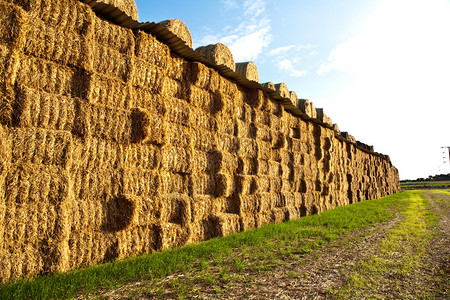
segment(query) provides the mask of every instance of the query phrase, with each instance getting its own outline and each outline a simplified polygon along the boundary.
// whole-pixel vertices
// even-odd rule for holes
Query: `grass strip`
[[[376,299],[385,297],[386,290],[400,293],[390,295],[395,298],[411,297],[426,298],[430,295],[423,294],[423,289],[410,287],[405,289],[405,285],[416,284],[405,281],[405,278],[412,278],[416,272],[420,272],[422,257],[427,253],[427,244],[433,238],[433,233],[432,229],[438,220],[432,211],[428,209],[429,200],[423,197],[419,191],[412,191],[407,193],[410,196],[408,208],[403,212],[404,219],[393,228],[388,231],[387,235],[380,244],[375,254],[366,258],[356,266],[354,270],[347,270],[347,285],[342,289],[334,293],[335,297],[340,299],[359,298],[365,298]],[[406,290],[419,294],[411,295],[402,295],[401,293]]]
[[[225,259],[234,252],[242,250],[250,246],[256,246],[267,251],[271,249],[276,249],[280,242],[305,240],[305,243],[297,243],[295,251],[302,251],[306,253],[352,230],[357,230],[392,218],[395,211],[407,209],[412,192],[404,192],[370,201],[365,201],[323,212],[322,214],[305,217],[288,222],[270,225],[221,238],[212,239],[202,243],[149,254],[64,273],[37,277],[32,279],[23,279],[0,286],[0,299],[46,299],[71,298],[81,294],[86,294],[94,292],[100,289],[108,289],[123,285],[129,282],[141,280],[157,280],[174,273],[188,271],[205,259],[219,261]]]

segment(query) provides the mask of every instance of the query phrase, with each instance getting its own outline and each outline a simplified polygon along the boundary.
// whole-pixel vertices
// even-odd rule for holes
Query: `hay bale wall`
[[[96,16],[86,4],[75,0],[16,0],[0,1],[0,183],[0,282],[43,273],[68,270],[82,266],[172,247],[316,213],[338,206],[395,193],[399,190],[398,173],[388,159],[360,149],[354,144],[338,138],[333,130],[294,116],[260,90],[241,87],[201,63],[189,61],[171,53],[168,47],[149,34],[116,26]]]

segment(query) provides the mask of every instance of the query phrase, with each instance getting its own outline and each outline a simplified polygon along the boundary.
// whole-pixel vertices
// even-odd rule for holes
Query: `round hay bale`
[[[295,107],[298,107],[299,103],[299,100],[297,95],[295,91],[290,91],[290,99],[292,103]]]
[[[216,65],[224,65],[231,69],[231,70],[235,71],[235,63],[231,52],[227,46],[221,43],[216,43],[218,44],[213,44],[205,46],[199,47],[194,50],[200,53],[205,55],[206,59],[210,62]]]
[[[336,133],[340,134],[340,130],[338,124],[336,123],[333,124],[333,129]]]
[[[276,90],[275,87],[275,85],[271,82],[265,82],[267,83],[262,83],[261,85],[270,89],[274,91]]]
[[[178,19],[170,19],[160,22],[159,24],[165,27],[184,41],[186,45],[192,48],[193,46],[192,38],[189,30],[185,23]]]
[[[281,96],[282,97],[290,99],[290,93],[288,88],[286,84],[284,83],[279,83],[274,85],[276,90]]]
[[[138,11],[134,0],[100,0],[97,2],[103,2],[103,3],[112,5],[116,7],[121,10],[133,19],[137,21],[138,21]]]
[[[246,62],[236,63],[236,72],[241,75],[245,76],[248,80],[252,81],[259,82],[259,79],[258,70],[255,64],[251,61],[250,62]]]
[[[307,99],[300,99],[299,102],[299,109],[308,116],[311,117],[312,117],[312,111],[311,102]]]

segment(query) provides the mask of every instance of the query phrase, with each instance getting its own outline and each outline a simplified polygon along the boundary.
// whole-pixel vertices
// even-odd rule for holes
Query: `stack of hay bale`
[[[398,175],[388,160],[360,150],[351,143],[336,139],[333,129],[297,117],[283,109],[283,105],[258,89],[245,88],[219,74],[216,69],[180,57],[149,33],[123,28],[96,16],[87,4],[74,0],[11,0],[0,2],[0,174],[0,277],[2,281],[37,274],[65,270],[160,249],[164,249],[319,212],[340,205],[376,197],[398,191]],[[251,81],[258,81],[256,66],[250,62],[235,64],[230,51],[225,45],[217,44],[201,49],[212,65],[224,65],[236,70]],[[102,1],[113,4],[137,20],[134,1]],[[298,97],[283,84],[266,84],[269,88],[296,103]],[[180,28],[188,47],[190,35],[179,22],[164,22],[164,26],[176,33]],[[299,100],[298,107],[311,118],[317,117],[313,104],[306,100]],[[327,120],[322,112],[323,123]]]

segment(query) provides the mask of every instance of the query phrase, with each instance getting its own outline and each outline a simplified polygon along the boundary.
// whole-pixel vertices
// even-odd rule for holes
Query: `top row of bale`
[[[358,141],[351,135],[346,132],[340,132],[338,125],[332,122],[331,118],[327,116],[322,108],[316,108],[313,102],[306,99],[300,99],[295,91],[290,91],[285,83],[279,83],[275,84],[271,82],[259,83],[259,76],[257,67],[252,61],[235,63],[232,53],[228,47],[222,43],[218,43],[196,48],[195,52],[201,54],[203,58],[213,66],[224,67],[242,76],[249,81],[258,84],[272,99],[281,101],[285,108],[292,113],[303,118],[323,125],[334,130],[337,138],[353,144],[365,151],[374,152],[373,146],[367,145]],[[178,19],[171,19],[157,23],[167,29],[184,42],[185,46],[193,49],[192,37],[188,28],[185,23]],[[95,1],[81,0],[94,7],[102,3],[114,6],[136,22],[138,21],[138,11],[134,0],[99,0]]]

